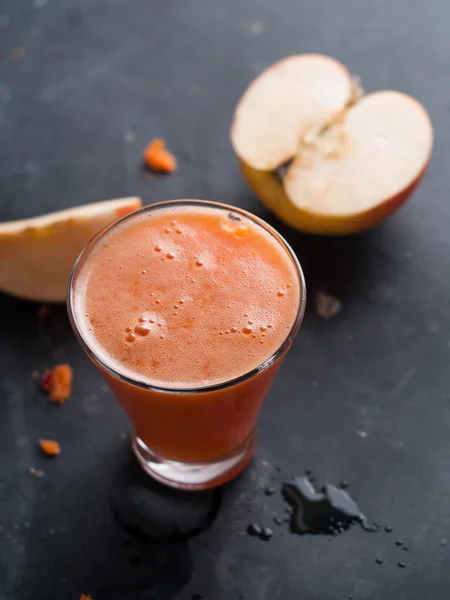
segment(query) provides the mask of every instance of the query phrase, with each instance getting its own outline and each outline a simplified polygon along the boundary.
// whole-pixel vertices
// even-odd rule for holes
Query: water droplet
[[[381,558],[377,558],[376,557],[375,562],[380,565],[383,564],[383,560]]]
[[[254,334],[253,333],[252,338],[256,338],[256,334]]]
[[[246,317],[250,316],[246,313],[245,312],[243,316]]]
[[[141,323],[143,323],[147,320],[142,316],[138,318],[138,321]]]
[[[249,325],[252,325],[253,323],[252,319],[251,321],[250,319],[248,322]]]
[[[396,540],[395,543],[395,545],[399,547],[403,545],[403,541],[399,540]]]
[[[126,327],[125,329],[125,333],[126,332],[128,333],[132,331],[132,328],[130,327]]]
[[[226,331],[225,329],[225,334],[229,334],[230,332],[231,331],[227,329]]]
[[[219,333],[220,335],[224,335],[222,334],[225,332],[221,331]]]
[[[172,252],[168,252],[166,255],[167,258],[170,259],[171,259],[175,258],[175,256]]]
[[[158,327],[162,327],[164,325],[162,323],[158,323]]]
[[[259,330],[263,332],[267,330],[267,327],[262,326],[259,328],[261,329]]]
[[[160,337],[162,339],[164,339],[164,335],[161,334]]]
[[[406,564],[403,562],[398,562],[397,564],[399,568],[406,568]]]
[[[267,326],[268,328],[272,328],[272,324],[268,324]]]
[[[289,288],[293,287],[292,286],[291,282],[290,284],[289,282],[286,287]]]
[[[276,491],[276,489],[272,487],[269,486],[265,488],[264,492],[266,496],[271,496],[275,495]]]
[[[166,228],[165,231],[165,233],[169,234],[170,233],[173,231],[169,228]]]
[[[230,220],[238,222],[241,221],[241,217],[234,213],[230,212],[229,214],[228,212],[228,217]]]
[[[179,302],[179,304],[183,304],[186,302],[182,299],[180,299]]]
[[[373,530],[368,524],[365,517],[355,502],[346,491],[331,484],[326,484],[320,492],[316,490],[311,480],[306,476],[302,476],[283,484],[282,488],[284,499],[293,507],[294,511],[291,520],[291,532],[301,534],[310,533],[335,535],[343,532],[350,528],[352,524],[359,523],[364,530],[369,531]]]
[[[247,533],[252,536],[257,537],[262,540],[267,541],[271,539],[274,534],[273,530],[268,527],[262,527],[256,524],[252,523],[247,528]]]
[[[135,340],[135,335],[133,333],[129,333],[125,338],[127,342],[134,342]]]
[[[204,262],[198,259],[197,258],[195,265],[196,263],[196,266],[200,267],[203,266]]]
[[[134,331],[137,335],[144,336],[148,335],[150,331],[150,327],[146,325],[137,325],[134,329]]]
[[[233,333],[237,332],[237,328],[235,327],[233,327],[229,330]]]
[[[277,296],[279,297],[283,297],[284,296],[284,292],[280,290],[277,292]]]
[[[174,309],[176,310],[179,309],[179,305],[174,305]]]
[[[389,533],[393,531],[393,530],[392,526],[388,525],[384,527],[384,529],[386,533]]]
[[[171,220],[170,223],[170,224],[172,227],[176,225],[176,221],[175,220]]]
[[[163,249],[158,245],[157,244],[154,248],[154,250],[157,252],[159,252]]]
[[[242,332],[245,334],[249,334],[252,333],[252,328],[250,326],[246,325],[242,328]]]
[[[143,269],[141,273],[144,274],[146,274],[147,270],[145,269]]]
[[[155,320],[154,319],[150,319],[149,322],[153,324],[154,322],[155,324]]]
[[[183,232],[181,229],[177,228],[176,231],[177,234],[182,234]]]

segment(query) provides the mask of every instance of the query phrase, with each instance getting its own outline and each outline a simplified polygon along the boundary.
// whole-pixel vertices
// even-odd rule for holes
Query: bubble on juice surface
[[[236,229],[235,234],[236,236],[241,238],[246,236],[248,231],[248,227],[245,225],[238,225],[240,226]]]
[[[198,259],[197,259],[195,263],[196,265],[196,266],[200,267],[204,265],[202,264],[204,264],[202,260]]]
[[[177,228],[176,231],[177,234],[181,235],[183,232],[180,228]]]
[[[252,333],[252,331],[253,331],[251,327],[247,325],[246,325],[242,328],[242,332],[247,335]]]
[[[236,333],[237,332],[237,328],[235,327],[233,327],[229,330],[233,333]]]
[[[132,328],[130,327],[126,327],[125,330],[126,333],[130,333],[132,330]]]
[[[129,342],[134,342],[135,340],[135,335],[132,333],[128,333],[125,338],[126,341]]]
[[[161,252],[162,249],[160,245],[156,245],[154,248],[155,251],[157,252]]]
[[[283,297],[285,295],[284,291],[280,290],[277,292],[277,296],[279,297]]]
[[[139,325],[135,326],[134,330],[135,334],[139,335],[143,337],[148,335],[150,332],[150,327],[147,325],[141,324],[143,325]]]
[[[175,254],[172,252],[168,252],[166,255],[167,258],[169,259],[173,259],[175,258]]]
[[[165,233],[170,234],[172,231],[173,230],[169,228],[165,228]]]

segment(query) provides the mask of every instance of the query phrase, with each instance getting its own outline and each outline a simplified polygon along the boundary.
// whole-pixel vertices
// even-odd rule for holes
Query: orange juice
[[[180,201],[153,206],[125,218],[94,240],[83,254],[74,272],[72,309],[75,328],[83,344],[100,369],[132,422],[139,445],[159,459],[199,465],[222,460],[247,443],[253,448],[253,430],[261,404],[300,323],[304,302],[304,289],[298,264],[287,246],[271,228],[242,211],[211,203]]]

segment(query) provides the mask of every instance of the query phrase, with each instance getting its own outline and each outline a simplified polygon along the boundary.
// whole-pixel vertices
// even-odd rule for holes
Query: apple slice
[[[243,95],[237,106],[231,130],[231,141],[238,156],[251,167],[261,170],[273,170],[289,160],[297,153],[299,144],[307,133],[336,118],[352,100],[354,91],[353,81],[347,69],[337,61],[327,56],[312,54],[290,56],[281,60],[268,68],[252,82]]]
[[[425,171],[431,155],[433,140],[432,124],[426,111],[416,100],[399,92],[387,91],[377,92],[358,98],[349,98],[343,108],[311,127],[311,119],[303,120],[303,115],[311,113],[312,96],[305,95],[303,100],[309,107],[302,113],[298,109],[295,114],[301,120],[294,130],[302,132],[297,140],[296,147],[286,161],[286,144],[275,135],[264,142],[259,133],[270,136],[268,125],[259,130],[256,102],[252,99],[253,113],[242,124],[242,115],[246,114],[247,93],[256,85],[257,79],[244,94],[237,108],[231,136],[244,176],[260,200],[282,220],[293,227],[310,233],[327,234],[346,234],[366,229],[385,219],[403,204],[415,188]],[[277,116],[269,100],[271,115],[276,128]],[[292,95],[291,89],[295,82],[293,78],[284,93]],[[269,90],[269,69],[261,76],[266,78],[266,86]],[[281,175],[275,168],[288,162]],[[315,60],[315,56],[303,55],[304,61]],[[317,80],[313,76],[312,87],[316,89]],[[272,85],[278,83],[273,76]],[[277,147],[279,160],[275,159]],[[306,85],[303,78],[301,88]],[[271,149],[270,155],[264,148]]]
[[[95,234],[116,219],[136,210],[142,206],[141,198],[130,197],[90,204],[29,219],[0,223],[0,290],[25,299],[47,302],[64,302],[66,297],[68,279],[75,261],[82,249]]]

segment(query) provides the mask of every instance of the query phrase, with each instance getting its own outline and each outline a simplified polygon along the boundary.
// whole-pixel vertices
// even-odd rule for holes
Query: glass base
[[[252,458],[255,446],[255,434],[254,429],[247,438],[236,450],[217,460],[203,463],[187,463],[170,460],[163,457],[152,451],[140,438],[133,434],[131,442],[133,450],[142,468],[151,476],[162,483],[178,489],[191,490],[200,490],[215,487],[223,484],[234,478],[245,468]]]

